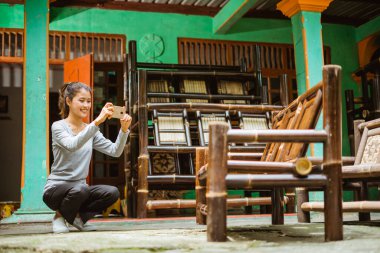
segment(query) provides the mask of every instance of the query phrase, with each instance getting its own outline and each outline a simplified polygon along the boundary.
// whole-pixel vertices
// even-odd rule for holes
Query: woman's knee
[[[107,191],[109,198],[112,202],[114,202],[119,198],[120,194],[118,188],[117,188],[113,186],[107,186]]]
[[[71,188],[69,192],[70,196],[74,197],[78,197],[84,199],[88,198],[90,193],[90,191],[88,185],[84,184],[78,184]]]

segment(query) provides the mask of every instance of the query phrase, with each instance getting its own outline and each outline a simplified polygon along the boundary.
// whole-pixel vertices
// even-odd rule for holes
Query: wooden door
[[[94,101],[93,106],[94,117],[98,115],[106,102],[112,102],[114,105],[123,106],[123,63],[95,63],[94,68],[94,90],[93,94]],[[116,158],[111,157],[94,150],[92,163],[93,165],[93,172],[91,175],[91,180],[92,184],[104,184],[117,186],[122,196],[125,183],[124,162],[124,156]],[[120,123],[118,119],[109,119],[99,126],[104,136],[114,142],[118,135],[120,128]]]
[[[93,54],[89,54],[69,61],[64,62],[64,83],[69,82],[81,82],[87,85],[93,89],[93,70],[94,66],[93,59]],[[84,122],[88,122],[92,121],[92,114],[93,116],[92,109],[91,110],[89,116]],[[93,104],[93,99],[92,101],[92,106]]]
[[[93,89],[93,65],[94,67],[93,58],[93,54],[89,54],[69,61],[64,62],[64,72],[63,70],[64,78],[64,83],[71,82],[81,82],[87,85]],[[92,95],[91,108],[88,118],[83,121],[88,123],[92,121],[93,117],[93,97]],[[91,163],[90,168],[89,175],[86,180],[90,185],[92,183],[90,179],[92,178],[93,171]]]

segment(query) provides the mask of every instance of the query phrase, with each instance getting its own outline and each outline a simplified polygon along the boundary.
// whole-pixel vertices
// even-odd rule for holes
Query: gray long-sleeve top
[[[104,137],[97,126],[93,123],[87,124],[85,128],[79,133],[76,136],[64,119],[53,123],[51,128],[52,134],[52,147],[54,159],[51,169],[51,173],[48,178],[45,188],[46,190],[56,184],[64,183],[65,181],[85,183],[86,178],[88,175],[91,158],[93,149],[103,153],[115,157],[119,157],[122,153],[129,133],[129,129],[126,133],[120,130],[117,139],[114,143]]]

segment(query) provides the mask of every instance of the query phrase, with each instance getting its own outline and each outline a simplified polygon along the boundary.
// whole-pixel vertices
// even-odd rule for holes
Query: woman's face
[[[67,97],[67,103],[70,109],[70,113],[73,116],[80,118],[85,118],[89,115],[91,106],[91,93],[88,91],[82,88],[76,93],[71,102]]]

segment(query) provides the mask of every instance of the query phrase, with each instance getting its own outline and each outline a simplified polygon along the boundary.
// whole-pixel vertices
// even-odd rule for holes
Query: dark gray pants
[[[84,223],[93,217],[97,213],[101,212],[115,202],[119,197],[119,192],[116,187],[107,185],[97,185],[91,186],[81,183],[76,183],[68,182],[64,184],[55,185],[44,192],[43,200],[48,207],[55,211],[59,211],[68,223],[72,224],[78,212]]]

